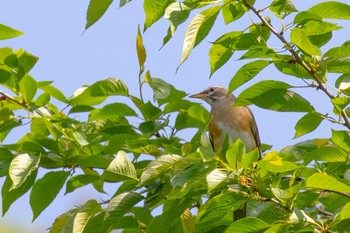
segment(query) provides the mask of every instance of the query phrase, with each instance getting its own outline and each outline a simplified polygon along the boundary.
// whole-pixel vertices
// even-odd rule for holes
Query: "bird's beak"
[[[201,93],[196,93],[198,94],[194,94],[188,97],[192,98],[196,98],[203,99],[205,98],[205,94]]]

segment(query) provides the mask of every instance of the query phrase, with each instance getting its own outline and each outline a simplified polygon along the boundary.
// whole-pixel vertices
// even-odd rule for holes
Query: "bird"
[[[222,146],[227,136],[234,142],[239,139],[244,143],[247,152],[251,151],[258,147],[259,157],[261,157],[261,143],[257,125],[252,111],[247,106],[233,106],[235,102],[236,98],[232,93],[228,93],[228,91],[225,87],[219,86],[211,86],[201,92],[188,96],[191,98],[197,98],[203,100],[208,103],[211,107],[209,126],[208,127],[211,144],[214,151],[218,151]],[[233,211],[233,221],[246,217],[247,204],[245,203],[243,207]]]
[[[211,107],[209,127],[208,127],[211,144],[214,151],[218,151],[222,146],[227,134],[233,143],[239,138],[244,143],[247,152],[251,151],[257,147],[261,157],[261,143],[257,125],[252,111],[247,106],[232,106],[235,102],[236,98],[233,93],[228,93],[228,91],[225,87],[219,86],[212,86],[196,94],[189,96],[191,98],[196,98],[206,101]]]

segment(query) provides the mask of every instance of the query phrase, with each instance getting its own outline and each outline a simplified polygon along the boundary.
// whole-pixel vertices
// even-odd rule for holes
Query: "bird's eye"
[[[215,89],[212,87],[208,90],[211,92],[214,92]]]

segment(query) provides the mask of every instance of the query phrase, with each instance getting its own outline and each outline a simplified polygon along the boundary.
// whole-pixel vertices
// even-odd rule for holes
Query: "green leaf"
[[[205,126],[209,119],[209,112],[203,107],[201,105],[195,104],[185,111],[184,112],[180,112],[177,117],[175,123],[175,128],[179,130],[193,127],[198,128],[202,128]]]
[[[119,151],[115,157],[106,169],[103,174],[102,177],[109,180],[113,180],[128,179],[138,180],[136,173],[136,170],[134,166],[127,155],[124,151]]]
[[[129,116],[137,116],[136,112],[130,107],[126,104],[122,103],[111,103],[113,104],[108,104],[103,107],[104,108],[99,109],[95,109],[90,112],[89,117],[89,121],[103,120],[107,120],[108,119],[113,121],[117,121],[120,117]]]
[[[138,203],[145,198],[141,194],[134,192],[125,192],[114,197],[109,201],[106,212],[105,217],[105,222],[108,226],[109,225],[116,221],[127,213]]]
[[[0,40],[4,40],[20,36],[24,33],[20,31],[19,31],[5,25],[1,24],[0,25]]]
[[[327,67],[327,71],[331,73],[349,73],[350,71],[350,57],[343,57],[341,58],[330,58],[325,60]]]
[[[186,31],[184,40],[183,45],[181,58],[180,63],[180,65],[187,59],[192,51],[193,48],[195,47],[207,36],[211,29],[221,8],[220,6],[214,6],[194,16],[189,25]]]
[[[316,35],[320,35],[331,32],[335,30],[341,29],[342,27],[332,23],[321,21],[320,21],[311,20],[304,24],[302,28],[305,33],[307,36]]]
[[[95,200],[89,200],[83,205],[76,209],[75,210],[73,215],[71,215],[69,219],[62,229],[62,232],[67,232],[82,233],[86,227],[88,223],[97,213],[101,212],[102,209],[99,203]]]
[[[40,160],[40,156],[38,155],[31,155],[26,153],[24,154],[20,154],[16,156],[15,156],[10,165],[9,170],[9,175],[13,183],[11,189],[15,189],[20,187],[31,174],[33,172],[36,170]]]
[[[251,62],[244,65],[240,68],[231,80],[229,86],[229,90],[228,92],[230,93],[253,78],[258,74],[266,67],[273,62],[265,60],[257,60],[252,62]]]
[[[82,175],[77,175],[72,177],[67,181],[66,186],[66,190],[65,194],[67,194],[72,192],[76,189],[85,186],[94,182],[102,179],[98,176],[94,175],[80,174]]]
[[[225,24],[228,24],[237,20],[243,16],[245,12],[244,7],[244,5],[240,2],[235,2],[235,1],[233,2],[225,3],[225,4],[222,9],[222,13],[224,20]]]
[[[285,112],[285,111],[296,112],[310,112],[314,111],[314,109],[307,100],[302,97],[298,94],[294,92],[285,89],[292,87],[290,85],[283,82],[271,80],[264,80],[248,88],[240,94],[237,98],[235,102],[235,106],[243,106],[251,104],[254,104],[261,108]]]
[[[311,13],[307,11],[302,11],[297,14],[294,19],[294,24],[304,24],[312,20],[319,21],[323,20],[321,19],[323,18],[318,15],[313,13]]]
[[[160,19],[164,14],[166,9],[174,0],[145,0],[143,6],[146,17],[144,27],[144,31],[146,31],[149,27]]]
[[[293,12],[297,12],[297,10],[294,5],[292,1],[290,0],[274,0],[270,6],[269,8],[277,17],[282,18],[286,15],[287,15]],[[283,13],[285,14],[282,14]]]
[[[232,223],[224,232],[227,233],[234,233],[238,232],[243,233],[248,233],[265,232],[263,231],[270,227],[269,224],[268,224],[262,220],[258,219],[259,218],[245,217],[247,218],[240,219]]]
[[[149,182],[155,178],[160,176],[160,175],[166,171],[167,171],[172,168],[172,167],[176,162],[182,158],[181,156],[169,154],[170,155],[163,155],[158,158],[157,159],[150,162],[142,173],[141,175],[140,182],[140,186],[146,185]]]
[[[33,99],[37,91],[37,84],[35,80],[28,74],[25,74],[24,76],[19,83],[20,92],[25,102],[28,103]]]
[[[214,73],[216,71],[220,68],[232,57],[233,53],[233,51],[220,44],[216,44],[214,43],[211,48],[209,52],[210,64],[210,75],[211,77]]]
[[[259,161],[258,162],[259,166],[261,166],[261,168],[264,168],[269,171],[275,173],[282,173],[284,172],[296,170],[299,166],[295,164],[292,162],[287,161],[283,161],[276,151],[274,151],[267,153],[264,157],[264,158]]]
[[[25,72],[29,72],[34,66],[39,59],[39,58],[29,53],[28,52],[21,49],[18,51],[17,52],[17,56],[18,66],[20,66],[24,71]]]
[[[302,50],[308,54],[312,55],[316,55],[320,56],[321,54],[321,53],[320,49],[316,46],[312,44],[307,35],[304,29],[298,28],[293,28],[291,32],[291,42],[295,44],[297,46]]]
[[[39,96],[38,97],[36,100],[36,105],[40,107],[43,106],[44,106],[49,103],[50,99],[50,95],[47,93],[45,92],[43,93]]]
[[[136,48],[139,64],[140,70],[143,70],[144,64],[146,60],[146,51],[144,45],[143,46],[143,41],[142,36],[140,32],[140,26],[138,26],[138,29],[136,41]]]
[[[139,106],[139,109],[141,112],[146,121],[152,121],[157,120],[161,113],[162,113],[160,109],[154,106],[151,102],[146,102],[148,103],[142,104],[143,105]]]
[[[342,209],[340,213],[340,218],[342,219],[346,219],[350,218],[350,202],[348,202]]]
[[[318,15],[323,18],[336,19],[350,19],[350,5],[347,4],[334,1],[331,1],[327,2],[322,2],[312,7],[307,11],[309,12]]]
[[[324,55],[326,57],[330,57],[341,58],[350,56],[350,41],[346,41],[345,43],[338,47],[335,47],[328,50]]]
[[[153,96],[154,101],[158,100],[159,99],[163,99],[167,98],[170,94],[171,90],[171,88],[170,84],[169,84],[163,80],[158,78],[154,78],[150,77],[150,73],[148,71],[147,73],[147,77],[145,80],[150,86],[152,89],[154,93]]]
[[[67,99],[61,91],[54,87],[50,85],[40,86],[40,84],[38,81],[38,87],[47,93],[51,96],[60,101],[65,102],[63,103],[68,103],[68,101]]]
[[[13,203],[20,197],[22,196],[29,191],[32,187],[34,183],[37,176],[37,172],[38,170],[37,169],[31,173],[23,183],[21,186],[15,189],[10,188],[14,185],[13,184],[10,177],[8,175],[6,178],[3,184],[2,189],[2,215],[5,215],[8,210],[12,204]]]
[[[55,198],[62,188],[66,180],[70,174],[70,172],[60,171],[54,172],[48,172],[40,179],[34,184],[30,196],[30,205],[32,209],[33,213],[33,221],[41,214],[43,210],[47,208],[47,207]]]
[[[305,156],[307,158],[308,158],[319,161],[334,162],[345,162],[348,156],[346,152],[341,149],[337,147],[331,146],[327,146],[325,147],[321,147],[314,150]]]
[[[281,72],[288,75],[294,76],[300,78],[311,78],[311,76],[300,64],[296,63],[294,58],[290,56],[282,55],[281,57],[281,55],[275,59],[274,64],[277,69]]]
[[[70,105],[85,105],[89,106],[96,105],[101,103],[108,97],[114,95],[123,96],[127,96],[129,95],[127,86],[120,80],[115,78],[109,78],[104,80],[98,81],[90,86],[81,88],[76,91],[70,99],[69,102]]]
[[[239,163],[240,163],[242,158],[245,153],[245,146],[241,139],[239,139],[232,143],[226,152],[225,156],[227,161],[231,168],[236,169],[240,168],[239,167]]]
[[[350,186],[347,185],[341,182],[335,178],[331,176],[321,173],[316,173],[306,179],[305,182],[305,187],[308,188],[312,188],[326,190],[338,192],[345,192],[350,193]]]
[[[296,130],[294,137],[295,138],[302,136],[315,130],[320,124],[323,120],[324,119],[319,113],[313,112],[309,112],[300,119],[295,126],[295,130]]]
[[[343,74],[336,80],[335,85],[339,90],[340,91],[345,94],[349,96],[350,94],[350,74],[346,73],[344,74]]]
[[[90,0],[90,1],[87,12],[86,19],[87,23],[86,21],[85,29],[87,29],[94,24],[103,16],[110,5],[113,1],[114,0]]]
[[[333,130],[332,128],[332,142],[339,147],[348,152],[350,152],[350,135],[349,131],[343,131]]]

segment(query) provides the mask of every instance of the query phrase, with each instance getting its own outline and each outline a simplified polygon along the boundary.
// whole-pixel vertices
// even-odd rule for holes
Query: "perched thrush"
[[[257,126],[255,119],[251,111],[248,107],[238,106],[233,106],[236,98],[233,94],[229,93],[226,88],[219,86],[212,86],[199,93],[189,96],[192,98],[198,98],[204,100],[211,106],[211,117],[209,125],[209,131],[211,143],[214,151],[219,150],[222,146],[227,135],[232,143],[233,142],[240,138],[245,145],[247,153],[248,152],[258,147],[260,157],[261,155],[261,144]],[[242,209],[238,209],[233,212],[233,219],[237,220],[246,216],[246,204]]]

